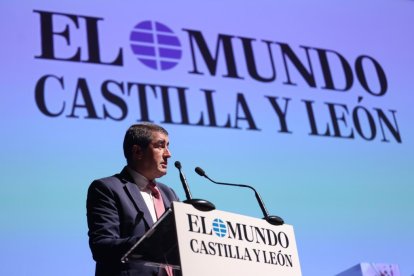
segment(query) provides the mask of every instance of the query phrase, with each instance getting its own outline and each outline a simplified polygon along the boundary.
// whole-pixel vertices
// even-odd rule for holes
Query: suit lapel
[[[139,211],[143,212],[143,216],[145,220],[148,224],[150,226],[154,223],[151,216],[147,206],[142,196],[138,187],[135,183],[128,182],[125,186],[125,189],[129,195],[130,198],[133,202],[138,211]]]
[[[133,203],[138,212],[142,212],[143,213],[143,217],[149,226],[150,226],[154,223],[152,219],[151,215],[145,202],[137,185],[133,182],[132,178],[127,171],[125,167],[121,173],[120,172],[121,179],[125,185],[124,189],[130,199]]]

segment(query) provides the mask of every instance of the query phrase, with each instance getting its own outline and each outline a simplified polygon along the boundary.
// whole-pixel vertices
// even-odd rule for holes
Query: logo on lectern
[[[227,233],[227,229],[226,225],[223,220],[217,218],[213,220],[212,224],[212,228],[215,234],[219,237],[224,237]]]

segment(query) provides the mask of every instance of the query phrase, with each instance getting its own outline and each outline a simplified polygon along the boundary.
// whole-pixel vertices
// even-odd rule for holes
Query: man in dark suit
[[[135,261],[124,264],[120,262],[121,257],[125,254],[154,223],[159,215],[154,204],[154,190],[150,190],[149,183],[155,184],[163,202],[165,209],[170,208],[172,200],[177,202],[178,198],[173,190],[164,184],[155,181],[155,179],[161,177],[167,173],[167,164],[170,157],[168,133],[164,128],[154,124],[145,123],[133,125],[126,132],[123,145],[124,153],[127,164],[119,174],[93,181],[88,190],[87,203],[87,212],[89,243],[93,257],[96,262],[96,276],[112,276],[125,275],[154,276],[167,275],[166,269],[143,265],[145,261]]]

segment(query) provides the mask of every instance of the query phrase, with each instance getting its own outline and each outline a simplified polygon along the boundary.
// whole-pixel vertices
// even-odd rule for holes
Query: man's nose
[[[164,157],[170,158],[172,155],[170,150],[168,149],[170,148],[165,148],[164,153]]]

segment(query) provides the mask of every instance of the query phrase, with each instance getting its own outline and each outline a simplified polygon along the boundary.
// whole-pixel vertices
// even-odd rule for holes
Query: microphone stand
[[[270,215],[269,215],[267,210],[261,197],[259,194],[256,190],[256,189],[249,185],[241,184],[237,184],[218,182],[213,180],[205,174],[204,169],[203,171],[200,167],[196,167],[195,170],[197,174],[206,178],[212,182],[216,184],[222,185],[233,186],[243,187],[248,188],[254,191],[256,198],[264,216],[263,220],[264,219],[269,223],[273,225],[282,225],[284,224],[284,220],[278,216]]]
[[[182,167],[180,162],[178,161],[177,160],[174,164],[177,169],[178,169],[181,182],[186,195],[186,200],[182,201],[185,203],[190,204],[195,208],[201,211],[210,211],[215,209],[215,205],[212,203],[206,200],[202,199],[193,199],[190,192],[188,184],[184,175],[181,169]]]

